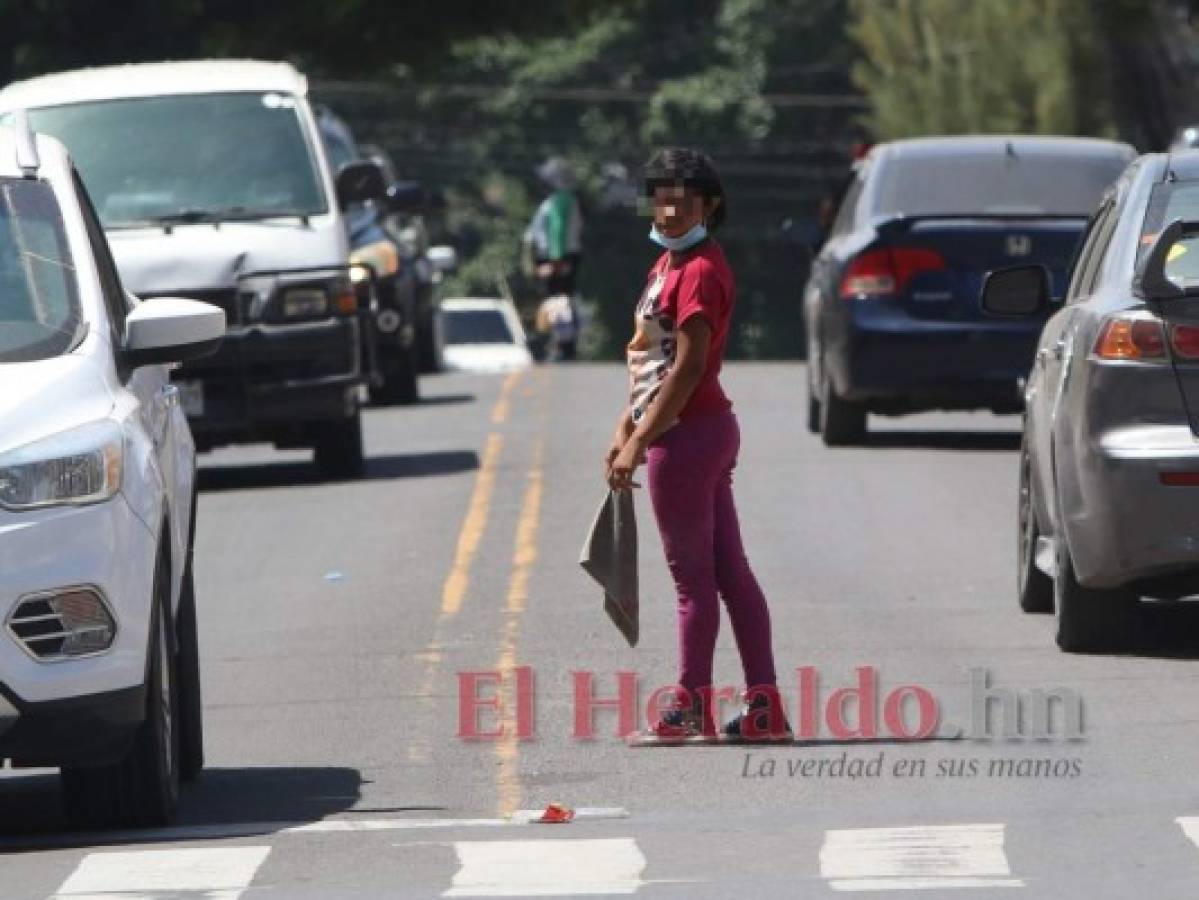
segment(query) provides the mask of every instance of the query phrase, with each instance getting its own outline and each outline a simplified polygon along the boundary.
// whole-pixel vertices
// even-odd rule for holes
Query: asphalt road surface
[[[780,679],[798,726],[798,668],[818,676],[816,732],[790,746],[629,749],[617,736],[617,712],[598,711],[593,741],[574,738],[574,672],[592,672],[597,696],[615,696],[619,671],[636,673],[641,703],[676,674],[674,599],[646,496],[637,495],[641,542],[642,642],[630,649],[603,613],[598,590],[577,567],[579,548],[603,490],[598,467],[626,381],[619,366],[541,367],[513,377],[442,376],[426,380],[420,407],[372,410],[365,419],[369,474],[356,482],[320,483],[304,454],[235,447],[204,456],[196,560],[209,769],[184,795],[180,826],[160,833],[70,834],[59,818],[57,779],[45,772],[0,772],[0,897],[406,897],[476,896],[817,897],[893,890],[909,897],[1127,898],[1150,887],[1155,898],[1194,898],[1199,878],[1199,715],[1195,660],[1199,655],[1199,610],[1181,603],[1144,609],[1141,647],[1125,657],[1065,656],[1053,644],[1053,617],[1019,614],[1013,597],[1017,420],[981,414],[874,419],[868,446],[831,451],[804,430],[802,366],[730,365],[724,381],[738,408],[744,440],[735,485],[748,552],[771,602]],[[1004,738],[1001,693],[991,703],[992,737],[975,728],[971,676],[1035,708],[1037,691],[1058,691],[1050,739]],[[506,737],[468,741],[459,738],[460,673],[500,671]],[[862,667],[878,679],[877,737],[840,739],[823,714],[836,689],[857,685]],[[921,691],[939,705],[941,724],[929,740],[898,740],[884,721],[887,696],[908,684],[903,727],[914,728]],[[533,678],[532,740],[516,739],[516,669]],[[717,683],[736,687],[742,677],[726,617],[717,652]],[[575,821],[551,825],[526,821],[552,801],[577,809]],[[1082,734],[1067,739],[1065,711],[1080,709]],[[480,709],[480,729],[495,726],[494,709]],[[853,699],[844,705],[846,725],[856,723]],[[1037,724],[1026,705],[1022,734]]]

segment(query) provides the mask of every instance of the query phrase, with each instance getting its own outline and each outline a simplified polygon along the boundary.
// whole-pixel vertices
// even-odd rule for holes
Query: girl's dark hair
[[[708,232],[715,232],[725,220],[727,203],[719,175],[711,158],[701,151],[689,148],[663,148],[655,152],[646,163],[644,170],[645,188],[646,194],[652,196],[656,187],[664,185],[681,185],[699,190],[706,199],[718,197],[720,201],[707,220]]]

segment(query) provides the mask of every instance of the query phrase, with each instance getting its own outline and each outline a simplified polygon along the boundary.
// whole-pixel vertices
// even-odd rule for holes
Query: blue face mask
[[[649,236],[652,241],[669,250],[676,252],[684,251],[694,246],[707,237],[707,228],[700,222],[694,226],[687,232],[680,237],[672,238],[665,235],[657,228],[656,224],[652,227]]]

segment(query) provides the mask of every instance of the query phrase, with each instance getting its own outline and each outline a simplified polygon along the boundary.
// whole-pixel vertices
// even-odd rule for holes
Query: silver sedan
[[[1058,646],[1073,653],[1127,650],[1135,639],[1138,601],[1144,597],[1174,599],[1199,593],[1199,316],[1199,151],[1144,155],[1131,164],[1105,196],[1082,239],[1065,299],[1045,324],[1025,393],[1025,425],[1020,458],[1018,530],[1018,589],[1020,606],[1028,612],[1056,612]],[[993,316],[1033,316],[1049,302],[1048,273],[1034,265],[991,272],[983,288],[982,305]]]

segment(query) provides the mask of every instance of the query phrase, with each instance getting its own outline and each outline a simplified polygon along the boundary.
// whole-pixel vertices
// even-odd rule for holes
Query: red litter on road
[[[545,809],[540,817],[533,821],[540,823],[555,824],[569,823],[574,819],[575,813],[573,809],[557,803],[550,803]]]

